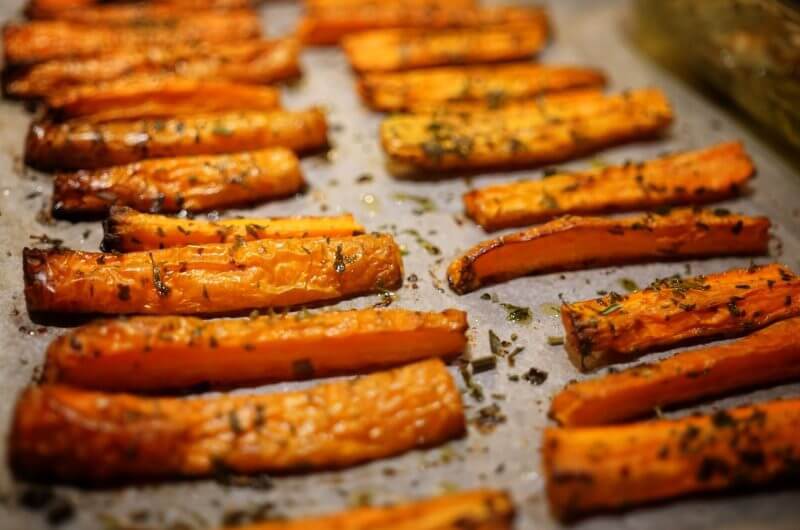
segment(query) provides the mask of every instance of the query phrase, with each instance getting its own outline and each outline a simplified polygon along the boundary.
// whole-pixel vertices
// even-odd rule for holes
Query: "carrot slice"
[[[506,493],[493,490],[474,490],[443,495],[421,501],[386,507],[370,507],[353,509],[343,512],[319,517],[305,518],[289,521],[266,522],[238,528],[240,530],[403,530],[412,528],[416,530],[511,530],[514,516],[514,509],[512,501]]]
[[[57,174],[54,181],[53,212],[55,216],[67,218],[106,214],[112,205],[124,205],[143,211],[174,213],[183,210],[195,212],[239,206],[291,195],[301,190],[304,184],[297,156],[288,149],[277,147],[262,150],[229,155],[201,156],[147,160],[126,165],[96,170]]]
[[[488,63],[526,59],[542,50],[547,41],[547,31],[546,20],[537,25],[506,25],[446,30],[393,29],[372,31],[351,35],[342,40],[342,45],[352,67],[358,72],[385,72],[446,65]]]
[[[209,476],[222,469],[238,473],[279,472],[342,468],[407,452],[413,449],[438,445],[465,433],[465,420],[459,391],[446,367],[438,358],[353,380],[319,385],[308,390],[261,395],[229,395],[195,398],[145,398],[128,395],[87,391],[60,385],[45,385],[28,389],[18,401],[10,442],[10,458],[17,476],[62,481],[96,483],[144,479]]]
[[[47,98],[46,103],[51,116],[59,120],[81,118],[96,123],[118,120],[145,118],[168,118],[176,116],[237,110],[270,110],[280,107],[280,92],[274,88],[233,83],[225,81],[200,80],[171,75],[129,77],[122,80],[73,88]]]
[[[701,211],[690,209],[680,209],[661,215],[648,213],[620,218],[567,216],[526,230],[480,243],[452,262],[448,270],[448,278],[451,288],[459,294],[467,293],[489,283],[507,280],[525,275],[550,271],[576,269],[634,262],[668,260],[691,257],[765,254],[768,249],[770,221],[766,218],[732,215],[724,211]]]
[[[769,264],[691,278],[671,277],[657,280],[646,289],[624,296],[614,293],[596,299],[572,303],[564,303],[561,308],[561,317],[565,330],[566,348],[573,363],[584,372],[609,364],[630,361],[650,351],[667,349],[689,341],[745,334],[774,322],[800,314],[800,279],[786,267],[778,264]]]
[[[611,510],[697,493],[722,490],[744,484],[759,485],[780,479],[797,479],[798,473],[797,462],[800,458],[800,439],[797,434],[800,423],[800,400],[774,401],[676,420],[648,421],[625,426],[573,428],[568,429],[550,428],[545,430],[542,454],[547,483],[546,489],[552,513],[561,520],[572,520],[595,512]]]
[[[87,120],[72,120],[62,123],[46,122],[34,122],[28,134],[26,145],[26,163],[41,170],[68,169],[93,169],[132,163],[149,158],[221,154],[239,152],[279,146],[298,151],[306,151],[323,147],[327,144],[327,127],[324,113],[319,109],[313,108],[305,111],[237,111],[191,115],[166,119],[128,120],[97,124]]]
[[[135,50],[143,47],[157,45],[167,46],[174,43],[190,44],[200,42],[214,43],[246,40],[261,37],[261,25],[257,14],[249,9],[227,13],[225,17],[213,12],[199,13],[181,17],[175,27],[100,27],[59,20],[49,21],[35,21],[22,24],[10,24],[4,27],[3,36],[6,64],[10,65],[27,64],[62,58],[91,56],[109,50]]]
[[[66,89],[118,80],[123,85],[131,79],[162,74],[174,74],[186,78],[260,84],[269,83],[298,76],[300,72],[298,59],[300,50],[299,40],[291,39],[259,40],[217,44],[202,43],[189,45],[177,44],[170,46],[149,46],[142,49],[109,51],[90,57],[47,61],[11,73],[4,79],[6,92],[14,97],[31,98],[46,96],[57,96]]]
[[[448,28],[471,27],[512,23],[536,25],[546,24],[546,14],[541,8],[529,7],[473,7],[474,0],[465,0],[451,1],[444,3],[438,0],[414,0],[410,2],[374,2],[357,5],[318,5],[312,8],[301,21],[297,32],[306,43],[314,45],[325,45],[336,44],[346,35],[367,30],[399,28],[432,28],[437,29]]]
[[[327,217],[305,217],[224,219],[213,221],[172,217],[141,213],[127,207],[112,207],[109,218],[104,222],[104,236],[102,247],[104,251],[128,252],[213,243],[227,243],[239,240],[278,239],[316,237],[340,237],[358,235],[365,233],[364,227],[357,223],[351,214]]]
[[[412,108],[419,105],[465,101],[482,101],[497,105],[504,100],[531,98],[542,94],[580,88],[602,87],[605,83],[605,78],[601,72],[590,68],[522,63],[488,66],[454,66],[415,70],[406,72],[378,73],[367,74],[360,79],[358,88],[364,102],[375,110],[394,111]],[[467,117],[462,117],[462,121],[467,121]]]
[[[754,176],[755,168],[740,142],[730,142],[695,151],[690,151],[643,162],[570,173],[558,173],[540,180],[533,180],[490,186],[468,192],[463,198],[467,215],[488,231],[543,222],[564,214],[586,214],[643,209],[682,204],[701,204],[723,199],[734,195]]]
[[[650,414],[656,408],[685,403],[742,389],[800,379],[800,344],[796,341],[800,328],[800,318],[792,318],[771,325],[750,335],[726,344],[716,345],[682,353],[655,363],[648,363],[593,379],[570,383],[552,399],[550,416],[564,426],[598,425],[618,422]]]
[[[219,388],[359,373],[396,366],[433,357],[451,359],[462,352],[466,344],[466,313],[451,309],[440,313],[367,309],[244,319],[220,319],[208,321],[189,317],[136,317],[128,319],[96,321],[60,337],[51,344],[47,352],[46,379],[90,389],[113,391],[163,391],[186,389],[201,385]]]
[[[641,90],[616,97],[617,105],[603,105],[600,113],[593,112],[567,119],[550,118],[537,109],[516,109],[457,114],[447,113],[440,115],[395,115],[384,120],[381,129],[381,139],[384,150],[395,164],[413,168],[446,170],[461,169],[474,170],[489,167],[524,167],[571,159],[606,147],[655,136],[671,125],[672,112],[664,94],[657,90]]]
[[[272,239],[247,242],[238,240],[232,244],[201,245],[123,254],[108,254],[55,249],[49,251],[25,248],[23,258],[26,300],[30,311],[117,314],[139,313],[150,314],[198,314],[227,313],[258,308],[295,306],[335,300],[399,287],[402,282],[402,260],[399,248],[389,235],[373,234],[341,238]]]

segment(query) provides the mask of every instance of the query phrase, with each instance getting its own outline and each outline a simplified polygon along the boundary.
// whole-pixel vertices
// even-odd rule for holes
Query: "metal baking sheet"
[[[354,78],[339,50],[319,49],[304,53],[304,80],[286,90],[285,101],[290,108],[322,103],[329,111],[334,149],[326,156],[306,158],[303,164],[311,189],[304,196],[227,214],[274,215],[352,212],[371,230],[392,230],[410,252],[405,258],[406,276],[417,276],[400,290],[395,306],[431,310],[455,307],[469,311],[471,355],[480,356],[489,353],[488,330],[493,329],[503,340],[517,334],[516,344],[525,348],[513,369],[501,361],[496,370],[476,376],[488,397],[482,404],[465,395],[470,419],[480,407],[497,402],[507,420],[492,433],[482,434],[472,427],[467,438],[431,450],[419,451],[344,471],[272,478],[272,489],[227,485],[211,480],[96,491],[57,487],[53,490],[58,503],[74,506],[74,513],[60,524],[64,529],[171,528],[214,528],[225,520],[246,520],[251,516],[295,516],[325,513],[362,502],[387,503],[423,497],[459,488],[492,487],[509,489],[519,507],[519,529],[551,529],[560,526],[547,514],[538,450],[550,396],[569,380],[580,377],[560,347],[547,346],[547,336],[562,335],[561,325],[548,308],[562,297],[569,300],[593,297],[598,290],[617,289],[623,276],[643,285],[655,278],[683,272],[706,273],[749,264],[749,259],[726,259],[610,268],[524,278],[459,297],[443,287],[446,263],[457,253],[485,237],[479,228],[462,218],[460,195],[471,187],[541,174],[534,170],[422,182],[397,181],[387,173],[377,139],[380,117],[365,110],[353,90]],[[668,150],[696,148],[727,139],[742,139],[760,170],[749,195],[726,204],[735,210],[769,215],[775,224],[772,256],[755,260],[760,263],[776,259],[798,268],[800,255],[800,175],[732,115],[642,57],[626,36],[627,1],[552,1],[558,39],[542,57],[547,61],[598,65],[609,74],[613,90],[652,85],[663,88],[674,104],[678,121],[663,140],[608,150],[595,157],[610,163],[650,157]],[[0,366],[0,453],[5,454],[8,425],[15,397],[40,369],[46,344],[62,330],[33,324],[27,317],[22,292],[21,249],[43,233],[78,249],[97,249],[101,234],[99,223],[43,223],[39,212],[49,199],[52,178],[21,170],[20,159],[29,116],[19,104],[0,102]],[[800,490],[781,490],[740,495],[694,498],[585,520],[574,527],[589,530],[640,528],[672,530],[676,528],[800,529]],[[17,501],[28,487],[13,480],[5,464],[0,467],[0,528],[14,530],[48,528],[48,516],[59,521],[59,511],[25,509]],[[272,35],[291,29],[298,11],[294,3],[274,0],[263,8]],[[709,403],[702,410],[778,396],[800,395],[800,385],[786,385]],[[500,301],[532,308],[534,321],[525,325],[508,322],[503,307],[480,296],[488,291]],[[549,373],[542,386],[508,381],[509,374],[525,372],[532,366]],[[414,216],[418,203],[398,199],[404,194],[430,198],[434,211]],[[0,7],[0,19],[8,20],[18,13],[21,0],[5,0]],[[412,229],[441,250],[439,255],[430,255],[408,231]],[[367,307],[377,302],[376,296],[343,302],[339,307]],[[279,390],[299,386],[287,384],[239,391],[244,393]],[[589,158],[564,166],[587,167]],[[491,394],[504,394],[505,400],[493,399]]]

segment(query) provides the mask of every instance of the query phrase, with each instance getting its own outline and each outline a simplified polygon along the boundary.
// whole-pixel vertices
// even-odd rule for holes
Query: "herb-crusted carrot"
[[[325,116],[319,108],[300,111],[241,111],[201,114],[164,119],[125,120],[99,124],[80,119],[57,123],[49,121],[33,122],[27,137],[25,158],[28,164],[41,170],[68,169],[92,169],[127,164],[150,158],[159,158],[232,153],[281,146],[297,151],[306,151],[323,147],[327,142],[327,128]]]
[[[119,80],[123,83],[126,78],[169,73],[192,79],[205,79],[256,84],[270,83],[297,76],[300,72],[298,60],[300,45],[296,39],[254,40],[233,43],[211,44],[205,43],[150,47],[133,50],[112,50],[92,57],[47,61],[9,74],[5,80],[5,91],[14,97],[33,98],[57,94],[69,88]]]
[[[96,8],[109,5],[106,0],[29,0],[24,13],[30,18],[39,19],[60,18],[69,12],[87,8]],[[252,0],[150,0],[149,4],[179,8],[204,9],[231,9],[252,7]]]
[[[732,215],[727,212],[680,209],[664,214],[642,214],[621,218],[564,216],[548,223],[480,243],[452,262],[448,270],[448,277],[451,288],[461,295],[485,284],[548,271],[575,269],[633,262],[667,260],[686,257],[765,254],[768,248],[770,223],[767,218]]]
[[[512,501],[506,493],[492,490],[474,490],[448,494],[421,501],[386,507],[363,507],[325,516],[285,521],[258,523],[244,527],[237,527],[237,530],[402,530],[412,528],[416,530],[511,530],[514,516],[514,509]]]
[[[466,344],[467,314],[456,310],[424,313],[398,309],[381,310],[368,309],[243,319],[202,320],[190,317],[134,317],[129,319],[96,321],[62,336],[51,344],[47,354],[46,381],[70,384],[84,388],[113,391],[163,391],[186,389],[203,385],[217,388],[359,373],[396,366],[434,357],[450,359],[462,352]]]
[[[800,318],[796,317],[776,323],[730,343],[715,345],[681,353],[655,363],[647,363],[601,377],[568,384],[564,389],[553,397],[549,414],[562,426],[600,425],[618,422],[651,414],[655,408],[690,402],[737,390],[800,379],[800,344],[796,339],[800,331]]]
[[[239,239],[246,240],[321,237],[340,237],[364,234],[366,230],[349,214],[325,217],[305,217],[221,219],[214,221],[173,217],[143,213],[126,207],[112,207],[109,218],[103,224],[104,229],[103,250],[127,252],[212,243],[229,243]]]
[[[228,313],[260,308],[293,306],[328,301],[396,288],[402,283],[402,260],[399,248],[389,235],[373,234],[341,238],[266,239],[249,242],[238,240],[231,244],[202,245],[122,254],[108,254],[55,249],[50,251],[26,249],[23,256],[26,299],[30,310],[35,312],[125,314],[197,314]]]
[[[582,88],[601,87],[606,83],[602,73],[594,69],[579,67],[516,63],[506,65],[484,66],[454,66],[415,70],[405,72],[373,73],[363,76],[359,82],[358,89],[365,103],[375,110],[394,111],[412,108],[417,105],[465,101],[482,101],[496,105],[505,100],[531,98],[547,93]]]
[[[639,139],[656,136],[668,127],[672,120],[672,111],[664,95],[659,90],[643,90],[625,94],[621,103],[599,114],[593,113],[568,119],[551,119],[536,109],[513,109],[460,114],[450,113],[439,115],[395,115],[384,120],[381,129],[381,140],[384,150],[392,162],[405,168],[446,170],[494,167],[524,167],[566,160],[607,147]]]
[[[18,401],[10,442],[11,461],[18,476],[62,481],[95,483],[157,478],[209,476],[223,468],[238,473],[279,472],[339,468],[400,454],[413,449],[437,445],[464,433],[465,423],[460,394],[446,366],[439,360],[431,360],[353,380],[319,385],[308,390],[262,395],[240,395],[190,399],[172,398],[143,398],[130,395],[93,392],[60,385],[45,385],[28,389]]]
[[[121,80],[72,88],[47,98],[46,103],[51,116],[60,120],[64,119],[83,118],[96,123],[107,121],[144,118],[169,118],[175,116],[241,110],[270,110],[280,107],[280,92],[275,88],[234,83],[225,81],[201,80],[170,75],[128,77]]]
[[[315,6],[301,21],[298,32],[306,43],[314,45],[336,44],[346,35],[367,30],[399,28],[428,28],[437,29],[484,26],[514,23],[519,24],[546,25],[546,14],[541,8],[529,7],[474,7],[467,5],[473,1],[442,2],[437,0],[415,0],[411,2],[373,2],[360,5],[339,5]]]
[[[601,87],[571,89],[543,94],[530,98],[513,99],[503,98],[492,98],[476,100],[462,100],[439,102],[422,101],[409,106],[408,111],[413,114],[428,114],[439,115],[453,113],[460,114],[486,111],[491,110],[539,110],[541,115],[537,122],[549,119],[565,119],[583,116],[590,114],[599,114],[613,107],[619,107],[624,104],[624,94],[606,95]]]
[[[225,10],[203,9],[201,5],[196,9],[189,9],[185,6],[170,4],[165,2],[157,3],[145,3],[111,4],[87,6],[76,9],[66,9],[47,17],[38,17],[95,26],[106,26],[163,28],[168,29],[178,27],[199,17],[198,22],[202,23],[212,17],[256,15],[251,9]]]
[[[189,44],[203,42],[214,43],[246,40],[259,37],[261,33],[259,17],[253,11],[232,12],[221,17],[218,13],[195,14],[183,17],[177,27],[100,27],[64,21],[37,21],[20,24],[11,24],[4,27],[3,36],[6,64],[13,65],[35,63],[55,59],[92,56],[110,49],[119,50],[133,50],[156,45],[168,46],[172,43],[185,43]]]
[[[104,215],[112,205],[123,205],[142,211],[173,213],[183,210],[196,212],[233,207],[290,195],[302,189],[304,182],[297,156],[287,148],[275,147],[263,150],[227,155],[202,156],[155,159],[102,169],[57,174],[54,181],[53,206],[54,215],[68,218]]]
[[[729,271],[712,275],[686,278],[676,276],[657,280],[645,289],[624,296],[614,293],[592,300],[562,304],[561,316],[565,331],[565,347],[573,363],[581,370],[590,370],[613,363],[630,361],[648,352],[672,347],[691,341],[744,334],[774,322],[800,314],[800,278],[779,263]]]
[[[643,162],[576,172],[557,173],[540,180],[532,180],[491,186],[470,191],[463,198],[467,215],[488,231],[543,222],[564,214],[586,214],[643,209],[682,204],[702,204],[732,196],[745,186],[754,173],[754,167],[742,145],[736,141]]]
[[[499,62],[524,59],[538,53],[547,42],[547,28],[543,20],[541,25],[509,25],[445,30],[391,29],[358,33],[344,38],[342,44],[352,67],[359,72],[385,72],[435,66]]]
[[[675,420],[651,421],[622,426],[559,429],[551,428],[545,430],[542,454],[547,483],[546,489],[552,513],[561,520],[570,520],[596,512],[610,510],[697,493],[722,490],[742,484],[759,485],[781,478],[797,480],[800,455],[800,399],[770,402]]]

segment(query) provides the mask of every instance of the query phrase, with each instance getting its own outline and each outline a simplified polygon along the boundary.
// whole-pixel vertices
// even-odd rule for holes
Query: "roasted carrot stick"
[[[114,391],[163,391],[186,389],[202,385],[217,388],[359,373],[405,364],[432,357],[451,359],[462,352],[466,344],[467,314],[456,310],[448,310],[441,313],[423,313],[404,310],[383,310],[367,309],[244,319],[220,319],[208,321],[190,317],[135,317],[130,319],[96,321],[62,336],[52,343],[47,353],[46,380],[92,389]]]
[[[129,313],[158,314],[199,314],[228,313],[258,308],[295,306],[335,300],[399,287],[402,281],[402,260],[399,248],[389,235],[373,234],[341,238],[313,238],[260,240],[249,242],[238,240],[232,244],[201,245],[123,254],[109,254],[63,250],[25,249],[23,257],[26,298],[29,310],[36,312],[124,314]]]
[[[47,98],[46,103],[51,116],[58,120],[81,118],[96,123],[118,120],[146,118],[168,118],[176,116],[242,110],[272,110],[280,107],[280,93],[276,88],[241,84],[224,81],[199,80],[171,75],[149,75],[128,77],[115,81],[92,85],[86,85],[69,89]]]
[[[341,42],[353,69],[360,72],[386,72],[425,67],[462,64],[489,63],[524,59],[538,53],[547,42],[547,31],[546,20],[538,25],[522,24],[446,30],[400,29],[378,30],[350,35]]]
[[[704,398],[721,395],[732,391],[793,380],[800,378],[800,344],[796,339],[800,331],[800,318],[792,318],[774,324],[732,342],[680,353],[655,363],[648,363],[593,379],[570,383],[552,399],[550,414],[562,426],[599,425],[618,422],[650,414],[657,408],[695,401]]]
[[[14,97],[27,98],[58,95],[64,90],[78,86],[90,85],[117,80],[124,84],[130,78],[135,79],[141,76],[169,73],[188,78],[262,84],[295,77],[300,73],[298,60],[300,45],[296,39],[282,39],[273,41],[259,40],[217,44],[199,43],[146,48],[134,50],[108,51],[94,57],[57,60],[40,63],[10,74],[5,83],[5,91]]]
[[[566,348],[573,363],[583,372],[616,362],[628,362],[650,351],[666,349],[691,341],[744,334],[774,322],[800,314],[800,278],[779,263],[690,278],[672,277],[657,280],[645,289],[625,296],[614,293],[592,300],[562,304],[561,317],[565,330]]]
[[[261,36],[260,22],[257,14],[251,11],[237,11],[221,16],[217,13],[194,14],[185,17],[174,27],[99,27],[63,21],[36,21],[23,24],[10,24],[4,27],[3,34],[6,65],[26,64],[61,58],[90,56],[109,50],[135,50],[147,46],[205,42],[212,43],[248,40]]]
[[[463,492],[452,493],[421,501],[387,507],[371,507],[352,509],[345,512],[325,516],[287,521],[259,523],[244,527],[237,527],[237,530],[402,530],[410,529],[419,530],[511,530],[514,516],[514,507],[508,495],[500,491],[488,490],[475,490]]]
[[[580,88],[602,87],[606,82],[602,73],[590,68],[519,63],[505,65],[485,66],[452,66],[401,72],[367,74],[360,79],[358,87],[363,101],[375,110],[392,111],[408,109],[418,105],[462,101],[482,101],[496,105],[507,99],[531,98],[542,94]]]
[[[323,147],[327,142],[327,127],[324,113],[318,108],[299,111],[240,111],[200,114],[164,119],[127,120],[98,124],[79,119],[58,123],[47,121],[33,123],[28,134],[26,146],[26,162],[33,167],[44,170],[65,169],[92,169],[127,164],[150,158],[158,158],[231,153],[281,146],[297,151],[306,151]]]
[[[413,449],[437,445],[464,433],[464,416],[459,391],[444,364],[438,358],[352,380],[319,385],[308,390],[262,395],[239,395],[189,399],[169,398],[142,398],[129,395],[92,392],[59,385],[47,385],[27,389],[17,404],[10,442],[10,459],[18,476],[63,481],[96,483],[181,476],[194,477],[207,476],[224,469],[239,473],[278,472],[339,468],[400,454]]]
[[[797,479],[800,456],[800,399],[770,402],[676,420],[650,421],[624,426],[564,429],[548,428],[545,432],[542,453],[547,483],[546,490],[552,512],[559,519],[570,520],[596,512],[610,510],[702,492],[714,491],[747,484],[758,485],[782,478]]]
[[[705,211],[689,209],[682,209],[663,214],[642,214],[621,218],[564,216],[548,223],[480,243],[452,262],[448,270],[448,277],[451,288],[459,294],[470,292],[486,284],[547,271],[576,269],[633,262],[668,260],[679,258],[730,255],[746,255],[765,254],[768,249],[770,223],[768,218],[731,215],[724,211]]]
[[[589,87],[552,92],[528,98],[514,99],[493,98],[476,100],[436,101],[423,101],[410,105],[408,111],[413,114],[428,114],[437,115],[473,113],[491,110],[538,110],[541,115],[537,122],[558,119],[567,119],[605,112],[612,107],[621,108],[624,104],[625,94],[613,95],[605,95],[601,87]]]
[[[335,44],[346,35],[367,30],[399,28],[447,28],[470,27],[511,23],[538,25],[546,24],[546,14],[542,9],[527,7],[471,7],[462,2],[448,2],[415,0],[414,2],[376,2],[360,5],[340,5],[318,6],[312,9],[301,21],[297,32],[306,43],[314,45],[324,45]]]
[[[55,216],[65,218],[104,215],[112,205],[124,205],[143,211],[174,213],[183,210],[195,212],[227,208],[291,195],[302,189],[304,182],[297,156],[286,148],[276,147],[263,150],[229,155],[203,156],[157,159],[97,170],[58,174],[54,180],[53,211]]]
[[[252,10],[226,10],[204,9],[200,6],[189,8],[179,5],[171,5],[167,3],[120,3],[88,6],[77,9],[66,9],[47,17],[39,17],[94,26],[107,26],[162,28],[178,28],[199,16],[198,22],[202,22],[212,17],[255,15]]]
[[[25,12],[28,17],[37,19],[62,18],[66,13],[82,9],[108,5],[106,0],[29,0]],[[202,9],[223,8],[228,9],[249,7],[253,6],[251,0],[149,0],[150,4],[169,6],[183,8]]]
[[[239,219],[223,219],[216,221],[180,218],[142,213],[126,207],[112,207],[109,218],[103,224],[104,229],[103,250],[127,252],[212,243],[227,243],[239,240],[278,239],[316,237],[343,237],[363,234],[366,230],[349,214],[326,217],[243,218]]]
[[[709,148],[672,155],[648,161],[577,172],[558,173],[543,179],[496,185],[470,191],[463,198],[467,215],[488,231],[543,222],[564,214],[586,214],[654,208],[661,206],[685,204],[701,204],[733,196],[745,186],[754,173],[754,167],[740,142],[717,144]]]
[[[658,90],[643,90],[626,94],[622,106],[597,114],[590,114],[570,119],[549,119],[538,110],[529,109],[490,111],[466,114],[420,115],[395,115],[384,120],[381,129],[382,146],[394,164],[404,168],[448,170],[459,169],[472,170],[489,167],[522,167],[566,160],[614,145],[655,136],[667,128],[672,120],[672,111],[664,95]]]

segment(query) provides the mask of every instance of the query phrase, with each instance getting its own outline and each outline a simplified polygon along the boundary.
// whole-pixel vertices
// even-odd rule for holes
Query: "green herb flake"
[[[507,320],[511,322],[520,323],[529,323],[532,317],[531,311],[529,308],[506,303],[502,303],[501,305],[507,312]]]
[[[600,311],[599,315],[605,316],[613,313],[619,311],[622,307],[620,304],[616,303],[611,305],[610,305],[601,311]]]
[[[489,330],[489,335],[490,351],[495,355],[500,355],[502,352],[502,342],[495,332],[493,330]]]
[[[481,373],[488,371],[495,370],[497,362],[496,357],[492,356],[487,356],[470,361],[470,365],[473,375]]]
[[[554,346],[563,345],[564,343],[564,338],[560,336],[548,336],[547,341],[549,345]]]
[[[639,290],[639,288],[635,281],[629,278],[619,278],[619,283],[622,287],[624,289],[628,292],[633,292]]]

